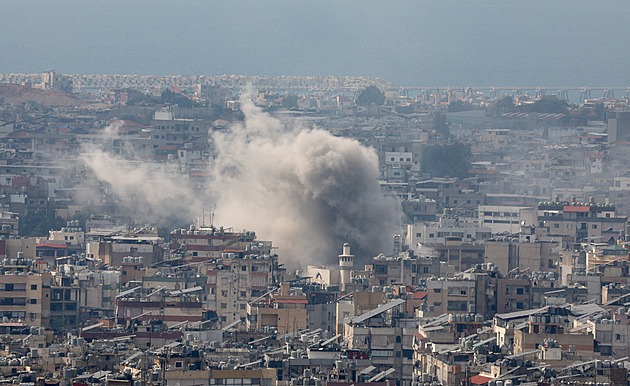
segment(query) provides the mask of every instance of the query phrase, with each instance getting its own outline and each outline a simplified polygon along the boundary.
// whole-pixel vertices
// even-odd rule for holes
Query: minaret
[[[346,285],[350,282],[351,276],[351,272],[353,268],[353,263],[354,255],[350,255],[350,244],[346,242],[343,246],[343,253],[339,256],[340,278],[340,289],[342,292],[346,292]]]

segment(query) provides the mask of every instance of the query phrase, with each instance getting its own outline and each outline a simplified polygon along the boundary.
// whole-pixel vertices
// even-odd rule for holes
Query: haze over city
[[[0,0],[0,383],[30,386],[200,386],[231,385],[286,386],[439,386],[630,385],[630,71],[630,3],[615,1],[358,1],[240,1]]]

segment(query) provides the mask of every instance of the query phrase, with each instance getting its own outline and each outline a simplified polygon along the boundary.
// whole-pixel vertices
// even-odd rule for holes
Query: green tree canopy
[[[432,124],[433,130],[434,130],[438,133],[446,135],[450,135],[449,125],[446,121],[446,117],[442,112],[438,111],[433,117],[433,121]]]
[[[446,145],[433,145],[423,147],[421,159],[421,167],[422,171],[436,177],[454,177],[463,178],[467,176],[470,169],[470,160],[472,155],[470,145],[466,145],[458,142]]]
[[[452,102],[448,104],[447,112],[461,112],[466,111],[475,110],[479,109],[479,107],[472,104],[472,103],[464,101],[458,100]]]
[[[518,106],[518,109],[523,112],[550,113],[564,113],[568,112],[569,107],[567,102],[559,99],[555,96],[547,96],[537,100],[533,103],[529,104],[525,104]]]
[[[50,230],[59,230],[67,223],[60,217],[54,217],[49,215],[42,211],[38,211],[36,212],[31,212],[24,216],[21,216],[19,220],[19,232],[20,236],[34,237],[41,236],[48,236]]]
[[[512,96],[504,96],[497,101],[494,106],[494,109],[496,113],[500,113],[513,112],[515,108],[514,101]]]
[[[298,107],[298,99],[297,95],[290,94],[288,95],[282,99],[282,107],[286,109],[294,109]]]
[[[375,86],[369,86],[362,90],[356,100],[357,105],[362,106],[369,106],[373,105],[380,106],[384,105],[385,101],[385,96],[383,92],[379,88]]]
[[[185,96],[181,94],[174,92],[170,90],[164,90],[161,95],[161,102],[167,104],[177,105],[180,107],[192,107],[196,105],[192,100]]]
[[[559,99],[555,96],[545,96],[536,100],[532,103],[526,103],[516,106],[511,96],[505,96],[497,101],[495,104],[494,109],[496,113],[517,112],[523,112],[527,113],[531,112],[540,113],[567,113],[569,108],[568,102]]]

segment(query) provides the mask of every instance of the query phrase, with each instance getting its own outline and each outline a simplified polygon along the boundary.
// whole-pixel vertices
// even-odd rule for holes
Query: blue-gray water
[[[399,85],[416,86],[448,85],[555,86],[630,86],[630,2],[607,0],[438,0],[384,1],[358,0],[215,1],[209,0],[170,1],[150,0],[0,0],[0,72],[39,72],[48,68],[64,73],[307,75],[352,75],[381,77]]]

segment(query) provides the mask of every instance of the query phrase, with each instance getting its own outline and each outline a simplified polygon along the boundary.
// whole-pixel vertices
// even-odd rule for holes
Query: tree
[[[157,103],[158,101],[151,96],[150,95],[146,95],[140,92],[130,92],[130,95],[126,103],[126,105],[130,106],[143,105],[153,105]]]
[[[395,107],[395,111],[400,114],[413,114],[415,111],[414,107],[410,105],[406,105],[404,106],[397,106]]]
[[[470,160],[472,155],[470,146],[458,142],[447,145],[434,145],[422,147],[421,166],[422,171],[436,177],[454,177],[463,178],[467,176],[470,169]]]
[[[286,109],[294,109],[298,107],[298,98],[296,95],[290,94],[288,95],[282,99],[282,107]]]
[[[169,104],[176,105],[183,108],[188,107],[192,107],[196,104],[192,100],[182,94],[176,93],[170,90],[164,90],[161,95],[161,102],[165,104]]]
[[[512,97],[513,96],[504,96],[496,102],[494,107],[495,113],[501,114],[499,113],[513,112],[515,108],[514,101]]]
[[[383,92],[379,88],[375,86],[368,86],[360,92],[356,100],[357,105],[362,106],[372,106],[370,105],[382,106],[385,102],[385,96]]]
[[[474,110],[478,109],[478,107],[474,105],[469,102],[461,101],[462,100],[457,100],[452,102],[448,104],[447,112],[460,112]]]
[[[533,103],[529,104],[525,104],[518,106],[519,111],[525,112],[548,113],[567,113],[569,107],[567,102],[559,99],[555,96],[547,96],[537,100]]]
[[[449,125],[446,121],[446,118],[444,114],[438,111],[434,116],[433,119],[433,123],[432,125],[434,130],[438,133],[446,135],[450,135]]]
[[[598,103],[594,106],[593,111],[594,119],[600,121],[604,121],[605,119],[605,108],[604,104],[600,102],[601,103]]]
[[[22,236],[32,237],[37,236],[48,236],[50,230],[59,230],[67,223],[60,217],[53,217],[42,211],[38,211],[36,212],[30,212],[26,215],[19,218],[19,234]]]

